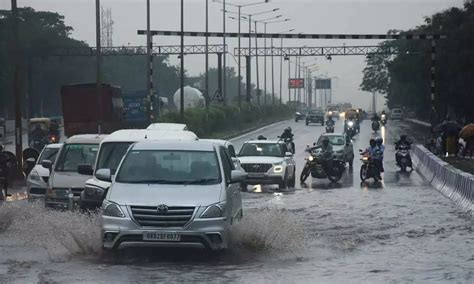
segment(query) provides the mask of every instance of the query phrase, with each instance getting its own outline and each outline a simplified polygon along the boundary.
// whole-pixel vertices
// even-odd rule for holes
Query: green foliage
[[[235,105],[227,106],[214,105],[209,107],[208,116],[205,109],[187,109],[184,113],[184,119],[176,112],[171,112],[164,115],[160,118],[159,122],[183,123],[187,124],[190,130],[194,132],[200,137],[214,137],[217,133],[221,133],[231,131],[241,131],[253,126],[278,120],[290,117],[295,110],[285,105],[279,105],[264,107],[251,106],[244,104],[240,110]]]
[[[472,110],[474,98],[474,47],[474,4],[467,3],[464,8],[452,8],[425,19],[425,24],[405,33],[423,34],[428,33],[443,34],[447,35],[449,39],[436,41],[436,88],[435,105],[439,119],[447,114],[448,108],[452,108],[459,117],[464,117],[468,120],[474,120],[474,114]],[[431,82],[431,40],[397,40],[383,42],[381,46],[394,46],[399,53],[395,56],[376,55],[368,58],[361,87],[365,91],[382,93],[386,95],[389,107],[403,105],[416,111],[420,117],[430,118],[431,110],[430,86]]]

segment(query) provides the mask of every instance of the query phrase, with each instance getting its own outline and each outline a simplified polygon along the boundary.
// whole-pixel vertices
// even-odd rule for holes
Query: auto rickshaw
[[[29,147],[37,149],[35,150],[41,151],[45,145],[49,142],[48,140],[50,124],[50,118],[33,118],[29,120],[29,128],[28,137]]]

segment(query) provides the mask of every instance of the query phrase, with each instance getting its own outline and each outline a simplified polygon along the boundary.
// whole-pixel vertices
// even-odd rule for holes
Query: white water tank
[[[203,108],[205,105],[205,100],[203,95],[202,92],[195,88],[189,86],[185,86],[184,89],[184,109],[193,108]],[[174,100],[175,105],[179,110],[180,106],[181,99],[180,89],[179,89],[175,92],[173,101]]]

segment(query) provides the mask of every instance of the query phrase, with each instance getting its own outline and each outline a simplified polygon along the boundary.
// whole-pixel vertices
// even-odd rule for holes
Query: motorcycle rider
[[[36,125],[34,130],[31,132],[32,140],[35,141],[41,141],[45,139],[47,135],[47,133],[42,129],[40,125]]]
[[[412,142],[408,140],[406,135],[401,135],[399,140],[395,142],[395,148],[397,151],[400,146],[405,146],[409,148],[411,147]],[[396,162],[398,166],[400,163],[400,158],[402,158],[398,155],[396,155]]]
[[[380,148],[377,145],[376,140],[372,138],[369,142],[370,146],[366,149],[366,152],[370,154],[369,155],[371,159],[379,170],[379,174],[378,178],[381,179],[380,172],[381,174],[382,169],[381,164],[382,166],[382,160],[383,156],[382,156]]]
[[[380,118],[376,112],[375,112],[371,120],[373,122],[379,122],[380,120]]]
[[[293,141],[294,134],[293,136],[291,127],[286,127],[284,131],[280,137],[280,139],[284,140],[289,139],[291,140],[290,145],[291,143],[291,148],[292,152],[293,152],[295,148],[295,145]]]
[[[320,159],[323,166],[326,172],[329,173],[329,172],[332,167],[333,148],[328,137],[323,137],[321,143],[322,141],[321,146],[317,146],[321,148],[321,157]]]

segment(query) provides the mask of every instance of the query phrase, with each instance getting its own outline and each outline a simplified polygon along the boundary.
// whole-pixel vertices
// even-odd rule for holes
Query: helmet
[[[381,145],[383,144],[383,138],[379,136],[379,138],[378,136],[375,140],[376,144],[380,146]]]
[[[322,141],[322,145],[327,146],[329,145],[329,141],[330,142],[328,137],[323,137],[321,143]]]
[[[285,131],[290,132],[292,131],[292,128],[291,127],[287,127],[285,130]]]
[[[377,144],[376,143],[375,139],[371,138],[373,139],[370,139],[369,143],[371,147],[373,147]]]
[[[265,136],[261,135],[259,135],[257,139],[260,140],[267,140],[267,138]]]

